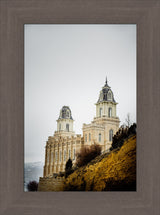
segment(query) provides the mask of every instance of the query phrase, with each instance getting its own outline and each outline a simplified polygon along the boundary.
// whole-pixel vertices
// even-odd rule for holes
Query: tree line
[[[136,130],[137,126],[136,123],[133,123],[130,127],[128,126],[125,127],[123,126],[122,125],[113,137],[112,145],[111,146],[110,151],[112,151],[112,150],[122,146],[125,140],[129,138],[131,136],[136,134]]]

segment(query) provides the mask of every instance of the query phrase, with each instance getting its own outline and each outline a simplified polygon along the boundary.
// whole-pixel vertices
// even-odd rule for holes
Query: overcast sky
[[[108,80],[108,84],[111,88],[114,94],[114,99],[118,102],[117,109],[117,116],[119,116],[121,123],[119,124],[124,124],[127,113],[130,113],[132,122],[136,122],[136,25],[98,25],[100,24],[92,25],[56,25],[39,25],[27,24],[25,27],[25,162],[44,161],[45,149],[45,145],[49,135],[51,137],[56,129],[56,121],[59,115],[60,109],[65,105],[70,107],[74,121],[74,131],[78,134],[82,134],[82,127],[83,123],[90,123],[95,116],[96,112],[95,104],[98,99],[100,91],[105,83],[106,75]]]

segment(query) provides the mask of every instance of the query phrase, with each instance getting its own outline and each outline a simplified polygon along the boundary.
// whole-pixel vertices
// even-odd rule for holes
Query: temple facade
[[[112,90],[108,85],[107,78],[105,84],[100,92],[98,100],[96,104],[96,116],[90,124],[83,124],[83,136],[76,134],[73,129],[73,125],[74,121],[72,117],[71,109],[67,106],[63,106],[60,112],[59,117],[57,121],[57,129],[54,134],[54,135],[49,137],[46,143],[45,152],[45,161],[43,177],[51,176],[55,173],[63,172],[65,169],[65,165],[68,159],[71,158],[74,166],[76,162],[76,153],[80,151],[81,148],[85,146],[89,146],[93,144],[97,144],[101,145],[103,151],[109,150],[112,143],[112,138],[119,128],[119,124],[120,122],[117,116],[116,111],[117,102],[116,104]]]

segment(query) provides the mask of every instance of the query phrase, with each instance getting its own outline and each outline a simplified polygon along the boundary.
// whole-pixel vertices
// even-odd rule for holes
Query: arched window
[[[91,134],[89,132],[89,141],[91,141]]]
[[[108,112],[108,116],[111,117],[112,117],[112,109],[113,108],[109,107]]]
[[[69,132],[69,124],[66,124],[66,131]]]
[[[69,117],[69,111],[66,112],[66,117]]]
[[[107,100],[107,94],[105,92],[103,95],[103,100]]]
[[[99,133],[99,142],[101,142],[101,133]]]
[[[111,128],[109,131],[109,141],[112,141],[113,137],[113,130]]]
[[[112,99],[112,95],[111,92],[108,92],[107,98],[109,99],[107,100],[111,100]]]
[[[100,108],[99,111],[99,115],[101,118],[102,114],[102,108]]]
[[[85,142],[87,142],[87,134],[85,134]]]

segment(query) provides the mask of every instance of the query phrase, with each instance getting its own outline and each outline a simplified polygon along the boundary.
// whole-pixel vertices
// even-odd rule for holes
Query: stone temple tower
[[[84,145],[88,146],[95,143],[101,145],[103,151],[108,150],[110,147],[112,143],[112,138],[119,128],[119,124],[120,122],[118,116],[117,118],[116,109],[116,105],[119,104],[115,101],[113,93],[110,87],[111,86],[108,86],[107,80],[106,78],[105,84],[100,92],[98,100],[96,104],[96,116],[90,124],[83,124]]]
[[[83,145],[83,138],[78,133],[76,136],[73,130],[73,122],[74,122],[70,108],[67,106],[63,106],[61,110],[60,111],[59,117],[57,121],[57,129],[54,134],[53,136],[49,136],[45,147],[45,159],[44,170],[43,175],[44,177],[53,176],[54,173],[57,173],[65,171],[65,167],[66,163],[69,158],[72,159],[73,164],[75,164],[76,160],[76,153],[80,150]]]
[[[74,120],[73,120],[71,111],[69,107],[67,106],[63,106],[61,110],[60,111],[59,117],[57,121],[57,131],[55,131],[55,136],[69,137],[74,136],[75,132],[73,130],[73,124]]]
[[[105,117],[112,118],[116,118],[116,105],[119,104],[115,102],[117,101],[115,101],[113,93],[110,87],[109,87],[107,83],[107,79],[106,77],[106,81],[104,86],[103,86],[101,91],[100,92],[99,98],[96,104],[96,117],[100,118]]]

